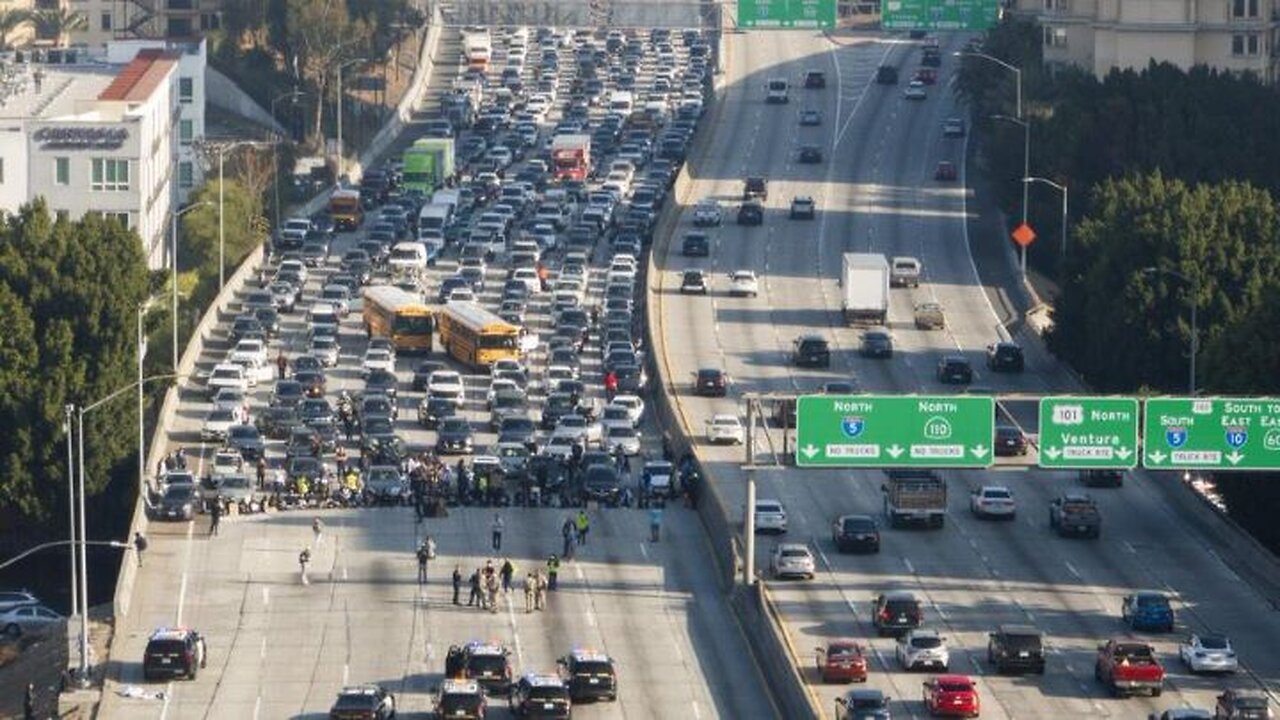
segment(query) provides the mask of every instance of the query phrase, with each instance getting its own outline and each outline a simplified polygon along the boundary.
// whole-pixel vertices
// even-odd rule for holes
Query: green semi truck
[[[403,169],[402,184],[406,191],[414,191],[427,195],[444,186],[446,179],[455,173],[455,155],[454,140],[450,138],[424,138],[416,141],[403,155]]]

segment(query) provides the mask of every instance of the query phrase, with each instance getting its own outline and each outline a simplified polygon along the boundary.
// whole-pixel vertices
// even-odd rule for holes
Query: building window
[[[105,220],[115,220],[120,223],[126,230],[130,228],[130,212],[104,212],[103,216]]]
[[[0,184],[5,184],[4,171],[4,158],[0,157]]]
[[[1259,16],[1259,0],[1233,0],[1232,5],[1232,19],[1257,19]]]
[[[1069,0],[1043,0],[1044,10],[1050,12],[1055,12],[1064,13],[1069,11]]]
[[[129,191],[129,161],[124,159],[100,158],[93,158],[91,166],[91,189],[95,191]]]
[[[1236,34],[1232,36],[1232,54],[1235,56],[1257,56],[1259,53],[1259,34]]]
[[[192,120],[185,119],[180,120],[179,127],[180,143],[183,145],[190,145],[193,140],[194,125]]]
[[[220,15],[217,13],[203,13],[201,16],[201,25],[203,30],[208,31],[221,29]]]
[[[194,170],[192,162],[188,161],[181,161],[178,165],[179,185],[182,189],[194,187]]]
[[[69,221],[69,211],[65,209],[55,209],[55,222],[65,222]]]
[[[192,78],[183,77],[179,79],[179,99],[181,103],[193,103],[193,82]]]
[[[108,31],[112,30],[112,13],[108,11],[101,12],[100,21],[100,29],[103,31]]]
[[[70,181],[70,163],[68,157],[55,157],[55,184],[60,185],[69,185]]]
[[[1044,43],[1046,47],[1062,48],[1067,46],[1067,35],[1066,28],[1046,26],[1043,28],[1044,34]]]

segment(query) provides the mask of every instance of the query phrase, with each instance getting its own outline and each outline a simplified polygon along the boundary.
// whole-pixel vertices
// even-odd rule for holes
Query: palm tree
[[[0,51],[5,51],[9,49],[8,36],[20,26],[32,21],[31,12],[23,9],[9,9],[5,10],[0,10]]]
[[[58,46],[65,45],[64,38],[66,34],[88,28],[89,24],[87,16],[82,13],[61,8],[41,10],[34,13],[31,19],[35,26],[37,37],[41,39],[50,39],[55,41]]]

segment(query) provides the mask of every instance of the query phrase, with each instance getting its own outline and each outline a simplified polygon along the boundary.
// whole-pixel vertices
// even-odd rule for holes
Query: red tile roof
[[[165,79],[178,58],[177,54],[165,50],[152,48],[140,50],[133,60],[121,70],[114,80],[101,92],[98,99],[108,101],[146,101]]]

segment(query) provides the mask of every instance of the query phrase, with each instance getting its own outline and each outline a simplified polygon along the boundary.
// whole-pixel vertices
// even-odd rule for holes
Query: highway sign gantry
[[[1139,403],[1136,398],[1084,397],[1041,397],[1039,404],[1039,467],[1051,469],[1132,469],[1138,462]]]
[[[985,468],[991,465],[994,430],[994,398],[974,396],[872,396],[812,395],[798,397],[796,432],[796,464],[803,467],[916,467]]]
[[[836,0],[737,0],[738,27],[745,29],[757,28],[762,29],[814,28],[833,29],[836,24],[837,5]]]
[[[882,27],[886,29],[911,30],[985,30],[994,26],[999,18],[1001,4],[995,0],[885,0],[882,4]]]
[[[1145,402],[1143,466],[1150,469],[1280,470],[1280,398],[1149,398]]]

